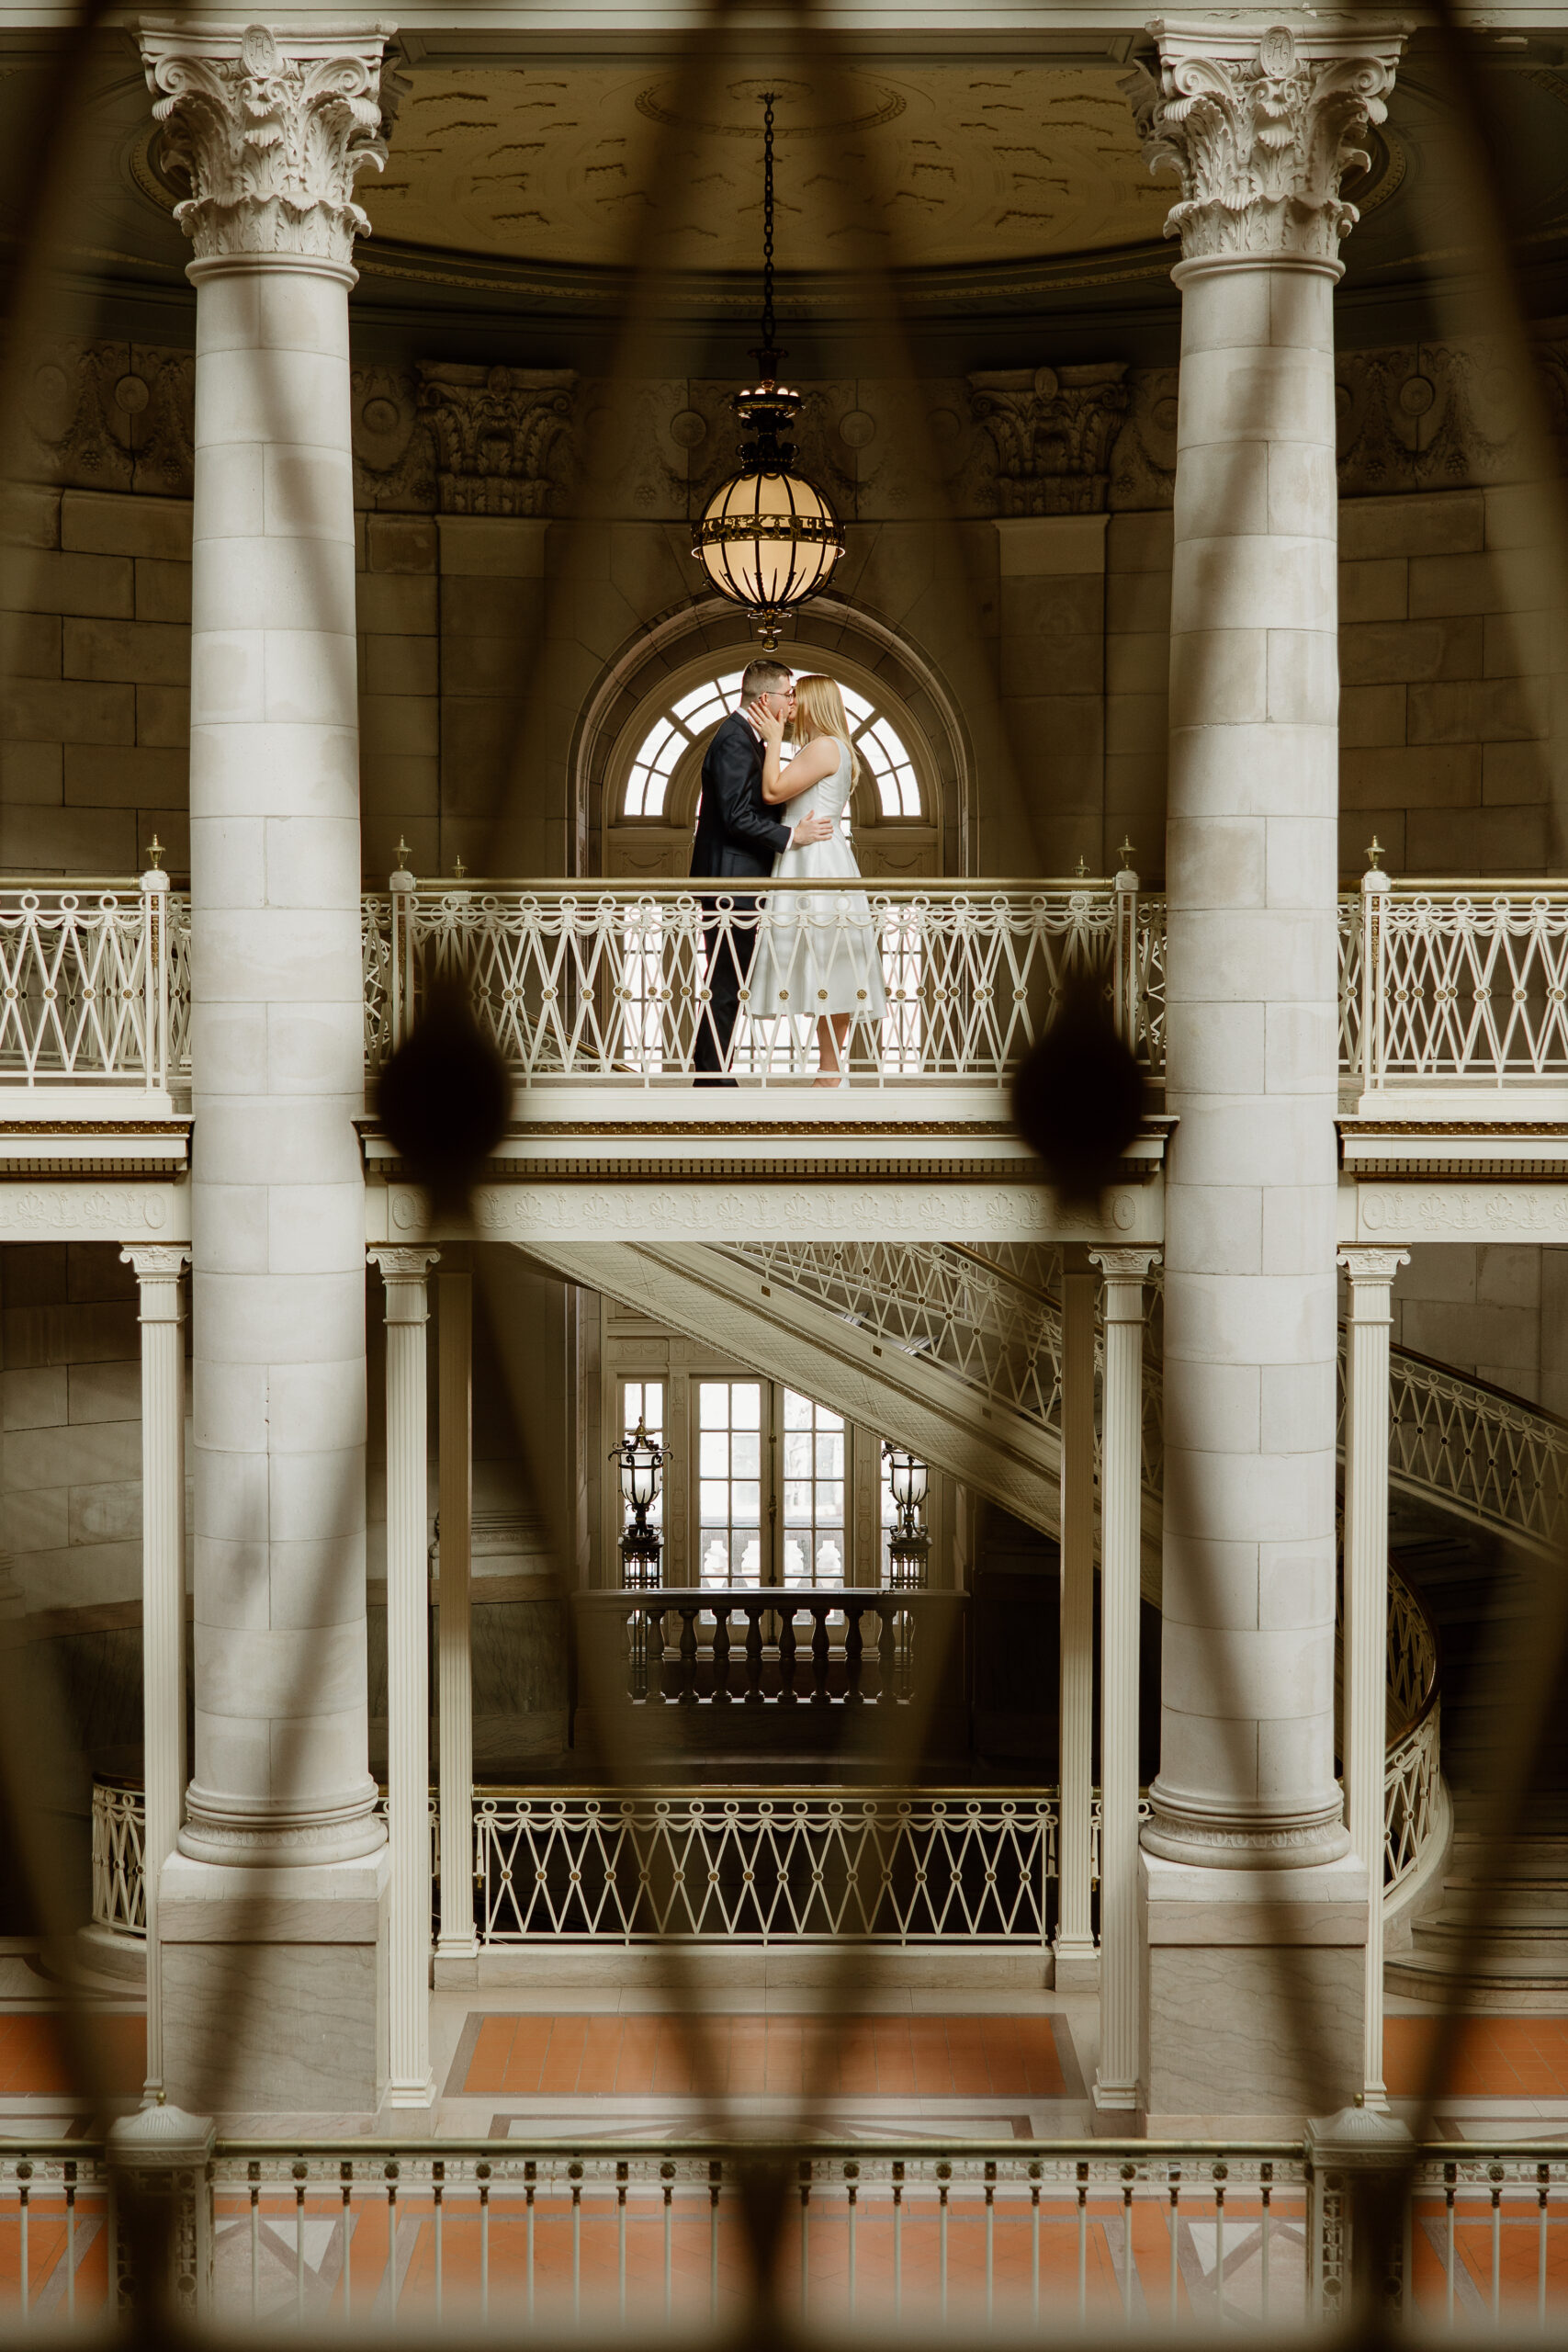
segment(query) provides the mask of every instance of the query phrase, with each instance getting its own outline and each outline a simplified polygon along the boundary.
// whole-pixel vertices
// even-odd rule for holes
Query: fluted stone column
[[[1058,1920],[1054,1947],[1054,1979],[1056,1989],[1092,1989],[1099,1978],[1090,1908],[1093,1705],[1095,1318],[1098,1276],[1081,1245],[1066,1245],[1062,1263],[1062,1435],[1060,1463],[1060,1632]]]
[[[473,1727],[471,1623],[472,1442],[472,1275],[467,1267],[443,1268],[437,1278],[439,1590],[438,1641],[440,1837],[441,1897],[437,1960],[467,1961],[476,1952],[473,1894]]]
[[[1161,1761],[1144,1840],[1149,1951],[1145,2090],[1150,2116],[1278,2114],[1359,2085],[1364,1889],[1348,1849],[1334,1769],[1337,686],[1333,302],[1339,240],[1357,216],[1339,190],[1368,123],[1382,119],[1402,36],[1374,24],[1308,30],[1184,19],[1157,25],[1160,74],[1128,84],[1150,164],[1180,178],[1167,232],[1181,238],[1182,334],[1175,516],[1168,840],[1168,1108],[1178,1116],[1167,1180],[1166,1438]],[[1319,2061],[1315,2076],[1302,2064],[1311,2011]]]
[[[1386,2109],[1382,2067],[1383,1990],[1382,1904],[1386,1829],[1385,1784],[1388,1670],[1388,1534],[1391,1290],[1398,1267],[1410,1261],[1407,1250],[1357,1247],[1339,1254],[1348,1275],[1349,1303],[1346,1412],[1344,1540],[1344,1678],[1343,1743],[1348,1819],[1353,1849],[1366,1865],[1369,1881],[1365,1983],[1363,2103]]]
[[[119,1254],[138,1276],[141,1338],[144,1875],[148,1961],[146,1984],[146,2094],[154,2098],[164,2089],[164,2022],[159,1965],[160,1872],[176,1847],[186,1781],[185,1381],[182,1277],[191,1252],[181,1246],[127,1246]]]
[[[385,161],[386,28],[365,21],[282,32],[200,19],[146,20],[141,46],[169,163],[187,175],[192,193],[175,212],[196,248],[197,327],[191,721],[193,1164],[196,1756],[165,1926],[164,1997],[182,2055],[170,2092],[189,2107],[364,2108],[375,2103],[385,2062],[385,2006],[378,1989],[386,1866],[367,1758],[364,1510],[366,1381],[363,1187],[354,1118],[364,1102],[354,557],[347,313],[354,237],[369,225],[352,196],[357,173]]]
[[[426,1360],[427,1271],[439,1253],[425,1248],[394,1247],[371,1250],[385,1283],[386,1355],[388,1753],[389,1828],[392,1868],[390,1923],[390,2055],[388,2100],[392,2107],[424,2107],[434,2097],[428,2031],[431,1880],[429,1826],[428,1507],[427,1502],[428,1407]]]
[[[1139,2096],[1139,1666],[1141,1582],[1144,1289],[1157,1253],[1134,1248],[1092,1251],[1091,1256],[1104,1276],[1104,1354],[1101,1427],[1101,1642],[1100,2052],[1093,2095],[1096,2115],[1108,2119],[1108,2128],[1125,2132]]]

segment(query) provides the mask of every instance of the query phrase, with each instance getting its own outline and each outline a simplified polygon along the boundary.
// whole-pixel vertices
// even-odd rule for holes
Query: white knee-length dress
[[[879,1021],[886,1002],[876,929],[869,902],[863,892],[837,890],[770,893],[749,981],[750,1012],[753,1021],[842,1014]],[[780,853],[774,860],[773,877],[794,881],[859,876],[854,851],[839,823],[850,796],[853,775],[847,749],[840,743],[836,769],[780,809],[780,820],[793,829],[810,812],[834,820],[834,831],[826,840]]]

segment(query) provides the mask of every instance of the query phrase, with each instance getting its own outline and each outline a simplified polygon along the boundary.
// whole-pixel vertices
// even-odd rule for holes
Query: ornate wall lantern
[[[662,1469],[668,1453],[649,1436],[640,1415],[636,1434],[627,1434],[609,1457],[617,1464],[622,1499],[633,1516],[619,1538],[624,1588],[631,1589],[653,1589],[660,1585],[662,1539],[658,1530],[649,1525],[649,1515],[660,1492]]]
[[[774,345],[773,287],[773,182],[774,96],[764,94],[764,257],[761,347],[754,351],[759,381],[734,396],[735,412],[756,436],[740,446],[741,469],[715,492],[697,527],[692,551],[718,594],[747,611],[769,651],[775,649],[784,617],[824,587],[846,546],[841,526],[829,500],[811,481],[791,470],[796,453],[794,443],[779,437],[794,418],[801,396],[777,380],[784,354]]]
[[[920,1520],[930,1480],[926,1464],[893,1442],[884,1441],[883,1450],[891,1492],[899,1517],[889,1535],[888,1586],[892,1590],[918,1590],[926,1588],[931,1539]]]

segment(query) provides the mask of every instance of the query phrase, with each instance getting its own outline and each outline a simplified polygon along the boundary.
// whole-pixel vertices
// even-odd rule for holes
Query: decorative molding
[[[1408,1250],[1393,1247],[1358,1246],[1338,1250],[1337,1262],[1348,1271],[1353,1289],[1371,1285],[1391,1286],[1400,1267],[1411,1262]]]
[[[1457,1239],[1568,1241],[1568,1187],[1557,1181],[1528,1181],[1513,1182],[1464,1182],[1418,1184],[1404,1190],[1360,1182],[1357,1186],[1356,1216],[1358,1235],[1397,1234],[1401,1244]]]
[[[128,1236],[146,1232],[166,1242],[178,1240],[188,1228],[189,1188],[172,1182],[160,1184],[90,1186],[79,1181],[63,1180],[33,1187],[8,1182],[0,1185],[0,1241],[23,1241],[42,1238],[125,1242]]]
[[[419,362],[418,409],[434,442],[437,511],[450,514],[527,517],[546,514],[555,481],[549,461],[569,425],[577,378],[573,371]]]
[[[1107,509],[1111,449],[1134,400],[1125,362],[975,374],[968,379],[974,413],[995,440],[998,463],[996,489],[1001,515],[1035,516],[1102,513]]]
[[[142,28],[140,43],[155,119],[163,128],[163,162],[186,177],[194,193],[175,207],[175,217],[191,239],[197,259],[290,256],[350,266],[355,237],[370,232],[370,220],[352,194],[359,173],[386,165],[388,134],[404,85],[388,59],[386,28],[277,34],[265,25],[253,23],[241,31],[204,26]]]
[[[18,402],[18,476],[50,485],[187,498],[193,488],[194,354],[112,341],[52,338],[34,345],[23,368]]]
[[[1142,65],[1122,80],[1150,171],[1173,171],[1182,191],[1167,220],[1165,234],[1181,240],[1184,259],[1297,260],[1337,266],[1339,242],[1360,216],[1339,191],[1347,169],[1370,170],[1371,158],[1357,141],[1383,120],[1404,35],[1401,29],[1299,33],[1280,23],[1255,33],[1245,23],[1190,27],[1156,20],[1161,68],[1157,83]]]

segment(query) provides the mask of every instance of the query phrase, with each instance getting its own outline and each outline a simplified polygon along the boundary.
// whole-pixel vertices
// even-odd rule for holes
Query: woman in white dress
[[[839,890],[779,894],[766,899],[766,919],[748,983],[755,1020],[816,1016],[818,1041],[818,1087],[849,1086],[849,1036],[853,1023],[879,1023],[886,1007],[877,930],[864,893]],[[761,798],[783,808],[783,821],[793,825],[811,812],[834,820],[829,839],[777,854],[773,872],[778,879],[852,878],[861,871],[840,819],[848,806],[859,769],[839,687],[829,677],[809,673],[797,678],[793,724],[797,748],[786,767],[781,760],[784,722],[758,702],[747,713],[764,744]]]

